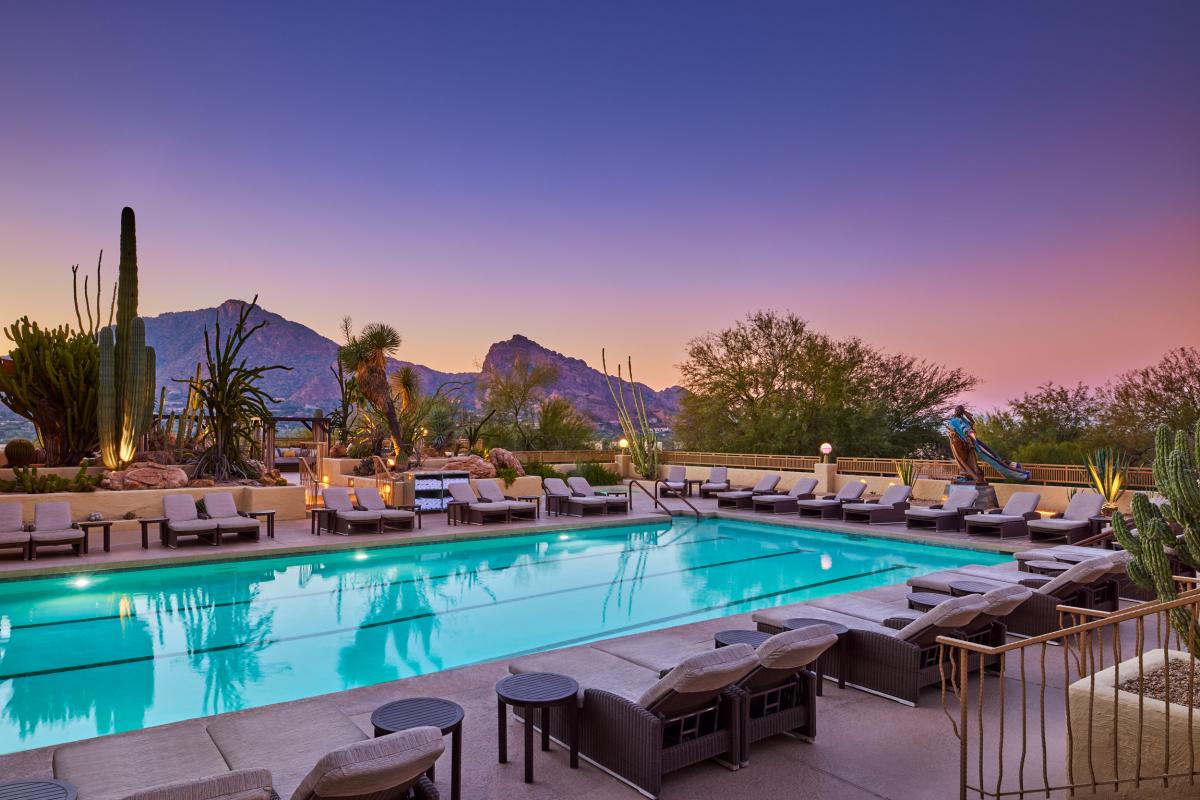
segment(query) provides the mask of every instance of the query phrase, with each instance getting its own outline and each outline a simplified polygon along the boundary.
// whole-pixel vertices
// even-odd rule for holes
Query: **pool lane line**
[[[0,674],[0,682],[38,676],[181,657],[186,657],[251,647],[265,647],[277,644],[372,629],[422,619],[441,617],[463,612],[487,609],[510,604],[633,582],[641,582],[647,579],[699,571],[776,558],[808,554],[802,550],[765,554],[625,578],[580,585],[566,588],[457,607],[443,611],[428,611],[350,626],[266,639],[238,642],[197,649],[156,654],[6,674]],[[912,569],[910,565],[894,565],[880,570]],[[865,572],[844,579],[868,576],[872,572]],[[758,598],[750,598],[734,602],[748,602]],[[802,585],[783,592],[797,591]],[[833,583],[841,579],[828,579]]]
[[[216,602],[205,605],[195,605],[148,610],[143,616],[136,613],[126,615],[112,614],[89,617],[10,625],[10,630],[24,630],[75,624],[167,615],[173,616],[186,611],[208,610],[245,605],[255,602],[256,598]],[[458,576],[460,571],[437,575],[417,576],[356,587],[341,587],[324,591],[304,592],[281,595],[259,599],[264,603],[341,594],[390,586],[406,585],[423,581],[434,581]],[[716,536],[682,542],[676,541],[661,545],[642,546],[621,550],[612,550],[601,553],[592,553],[537,560],[533,564],[552,564],[615,556],[630,553],[661,550],[732,539],[727,536]],[[531,564],[512,564],[504,567],[480,567],[477,572],[498,574],[511,569]],[[815,550],[797,549],[797,552],[815,552]]]

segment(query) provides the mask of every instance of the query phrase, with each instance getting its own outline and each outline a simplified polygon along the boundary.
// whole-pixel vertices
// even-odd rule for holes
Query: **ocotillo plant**
[[[1177,599],[1178,589],[1172,577],[1173,571],[1164,548],[1172,548],[1179,560],[1192,569],[1200,569],[1200,431],[1198,423],[1192,443],[1185,432],[1179,430],[1173,438],[1165,424],[1157,429],[1153,470],[1157,489],[1168,502],[1156,506],[1143,494],[1136,495],[1133,500],[1133,513],[1138,535],[1133,535],[1121,514],[1114,515],[1113,525],[1115,537],[1133,557],[1128,566],[1128,574],[1139,586],[1154,591],[1161,602]],[[1200,633],[1189,608],[1179,607],[1170,612],[1171,625],[1194,657],[1200,657]],[[1178,526],[1179,531],[1173,530],[1171,522]]]
[[[626,400],[625,382],[619,363],[614,387],[614,378],[608,373],[604,349],[602,349],[602,363],[608,387],[618,411],[618,419],[625,437],[628,441],[631,458],[634,468],[644,477],[652,479],[657,478],[658,456],[658,441],[649,419],[640,389],[634,380],[631,357],[627,360],[630,402]]]
[[[134,211],[127,207],[122,210],[120,258],[117,294],[117,321],[115,327],[107,327],[100,331],[98,341],[100,351],[97,410],[101,455],[105,466],[110,469],[122,469],[133,459],[140,439],[152,422],[155,381],[155,352],[145,344],[145,324],[137,315],[138,286]]]

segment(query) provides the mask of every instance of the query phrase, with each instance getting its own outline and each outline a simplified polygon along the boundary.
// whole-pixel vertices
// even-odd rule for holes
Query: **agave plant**
[[[1103,448],[1097,450],[1087,458],[1087,465],[1092,486],[1104,499],[1103,512],[1109,515],[1116,511],[1118,501],[1124,493],[1125,480],[1132,459],[1125,453],[1114,448]]]
[[[895,463],[896,475],[903,485],[911,487],[913,486],[917,476],[917,471],[915,462],[910,460],[900,460]]]

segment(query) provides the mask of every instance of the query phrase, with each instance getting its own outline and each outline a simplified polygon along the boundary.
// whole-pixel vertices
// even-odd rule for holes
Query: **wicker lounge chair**
[[[562,478],[544,478],[543,483],[543,489],[547,496],[547,514],[577,516],[582,517],[588,513],[599,514],[607,514],[609,505],[606,497],[577,497]]]
[[[699,486],[699,493],[701,498],[706,498],[718,492],[730,490],[731,486],[728,476],[728,468],[724,466],[715,466],[710,469],[709,477]]]
[[[605,496],[597,495],[586,479],[578,476],[574,476],[567,479],[568,485],[574,497],[581,498],[592,498],[601,497],[606,501],[608,513],[625,513],[629,511],[630,504],[628,495],[618,496],[611,495]]]
[[[842,515],[841,510],[845,503],[856,501],[866,489],[866,483],[861,481],[853,481],[845,485],[835,494],[829,494],[824,497],[799,501],[797,505],[800,516],[814,516],[824,519],[840,519]]]
[[[438,792],[424,775],[444,750],[443,736],[437,728],[415,728],[371,740],[348,717],[323,705],[309,703],[228,715],[211,722],[206,729],[196,725],[147,730],[60,745],[53,755],[54,776],[74,783],[82,800],[199,800],[362,800],[414,798],[437,800]]]
[[[581,756],[651,797],[659,796],[665,774],[711,759],[722,759],[728,767],[736,769],[741,759],[741,692],[735,685],[759,665],[753,648],[742,644],[706,651],[686,659],[660,678],[657,672],[595,649],[546,653],[519,659],[508,665],[511,673],[550,671],[572,676],[581,686],[579,750]],[[555,707],[550,714],[550,733],[561,742],[568,739],[566,711]]]
[[[358,532],[383,533],[383,516],[377,511],[368,511],[357,508],[351,501],[349,489],[344,487],[327,487],[322,490],[324,509],[319,512],[317,531],[325,530],[335,534],[348,535]]]
[[[214,492],[206,494],[204,498],[205,516],[217,524],[219,537],[228,534],[236,534],[240,536],[250,538],[256,542],[260,540],[260,524],[258,520],[243,514],[239,512],[231,493],[225,492]]]
[[[1033,492],[1015,492],[1001,510],[985,513],[969,514],[963,517],[967,533],[971,535],[984,535],[997,534],[1002,539],[1028,535],[1028,521],[1041,518],[1036,510],[1041,494]]]
[[[31,530],[28,551],[30,560],[36,560],[38,548],[62,546],[70,546],[77,557],[87,552],[86,533],[72,522],[70,502],[41,502],[36,504],[34,522]]]
[[[739,509],[747,509],[752,507],[753,497],[761,495],[768,495],[773,493],[780,480],[780,475],[776,473],[768,473],[763,475],[753,487],[715,493],[718,507],[731,507]]]
[[[27,527],[23,521],[23,511],[21,503],[5,503],[0,505],[0,549],[19,549],[23,560],[29,558],[30,542],[30,534]]]
[[[376,487],[356,487],[355,492],[356,503],[359,509],[379,514],[385,527],[410,530],[421,527],[421,517],[419,508],[415,506],[399,506],[386,504]]]
[[[995,566],[971,565],[908,578],[908,585],[923,591],[951,593],[951,583],[967,581],[989,585],[995,588],[1007,585],[1021,585],[1033,589],[1033,594],[1006,618],[1005,624],[1009,633],[1024,636],[1034,636],[1060,629],[1060,621],[1057,606],[1063,604],[1092,609],[1111,611],[1118,609],[1118,593],[1117,578],[1124,570],[1129,554],[1121,552],[1114,552],[1075,564],[1056,577],[1036,576],[1017,569],[1015,563]]]
[[[974,486],[954,485],[949,488],[946,500],[941,504],[925,507],[908,508],[904,514],[907,528],[929,527],[936,531],[957,531],[962,529],[964,516],[973,511],[973,505],[980,494]]]
[[[671,495],[676,496],[681,495],[686,491],[687,485],[686,467],[679,465],[671,465],[668,470],[668,474],[666,478],[655,482],[658,485],[656,490],[659,497]]]
[[[160,523],[160,537],[163,544],[172,549],[177,548],[179,537],[194,536],[214,547],[220,544],[217,522],[209,519],[202,519],[198,511],[195,500],[190,494],[182,493],[163,496],[163,519]]]
[[[491,521],[506,522],[511,521],[511,511],[506,503],[492,503],[481,500],[469,483],[460,482],[448,484],[452,499],[447,511],[452,515],[457,515],[457,521],[469,524],[483,525]]]
[[[813,499],[815,489],[818,483],[816,478],[803,477],[798,479],[785,494],[774,494],[758,495],[751,498],[753,510],[757,512],[780,513],[796,512],[798,500]]]
[[[863,503],[846,503],[842,505],[842,519],[848,522],[865,522],[869,524],[902,522],[905,518],[904,513],[908,508],[912,490],[910,486],[902,485],[888,486],[878,501],[870,501]]]
[[[496,505],[505,505],[510,511],[510,518],[515,519],[535,519],[537,514],[537,505],[527,501],[522,501],[504,494],[498,483],[492,480],[482,479],[476,481],[475,487],[482,500]]]
[[[1091,529],[1090,518],[1099,514],[1103,506],[1103,497],[1096,492],[1079,492],[1072,497],[1066,510],[1061,514],[1051,518],[1030,519],[1027,526],[1030,539],[1065,538],[1068,544],[1087,538]]]
[[[963,630],[971,625],[987,604],[979,595],[951,598],[913,620],[897,619],[895,628],[841,611],[831,611],[809,603],[765,609],[754,613],[753,618],[761,632],[778,633],[788,630],[785,620],[801,617],[839,623],[850,629],[838,649],[847,648],[844,653],[825,652],[819,661],[826,677],[838,676],[844,663],[846,683],[862,690],[914,706],[918,704],[920,691],[925,686],[940,683],[942,674],[951,667],[941,660],[947,656],[935,641],[939,635],[964,636]],[[1003,626],[989,626],[986,630],[970,636],[973,641],[990,645],[1003,643]],[[857,598],[841,597],[848,610]]]

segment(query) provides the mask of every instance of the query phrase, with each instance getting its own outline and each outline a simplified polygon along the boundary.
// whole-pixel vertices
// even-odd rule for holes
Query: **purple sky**
[[[463,3],[7,4],[0,12],[0,322],[28,313],[46,323],[69,320],[71,262],[92,265],[101,246],[114,279],[120,207],[138,211],[143,314],[205,306],[258,293],[264,306],[335,337],[340,317],[392,322],[406,338],[401,357],[449,370],[473,369],[491,342],[518,332],[598,366],[600,348],[633,356],[640,376],[656,386],[674,383],[686,340],[763,307],[793,310],[824,330],[965,367],[986,381],[973,400],[986,407],[1048,380],[1098,382],[1183,344],[1200,345],[1200,47],[1200,3]]]

